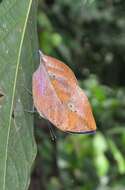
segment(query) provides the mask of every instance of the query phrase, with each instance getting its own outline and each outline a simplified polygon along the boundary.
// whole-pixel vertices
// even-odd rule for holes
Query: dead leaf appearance
[[[40,64],[37,70],[34,72],[33,77],[33,94],[34,104],[36,108],[40,115],[48,120],[61,130],[66,132],[81,133],[88,133],[95,132],[96,128],[96,124],[93,116],[90,104],[87,97],[84,92],[78,85],[77,79],[76,78],[74,74],[70,68],[62,62],[52,57],[46,55],[40,54]]]

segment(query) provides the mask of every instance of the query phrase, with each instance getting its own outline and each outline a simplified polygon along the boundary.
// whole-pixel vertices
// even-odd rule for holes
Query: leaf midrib
[[[9,117],[8,128],[7,138],[5,151],[5,160],[4,165],[3,180],[3,190],[5,190],[6,186],[6,178],[7,168],[8,152],[8,147],[9,139],[10,131],[12,116],[13,107],[14,103],[15,92],[17,80],[18,72],[18,70],[20,62],[21,53],[24,39],[26,28],[27,24],[30,11],[32,3],[32,0],[30,0],[29,3],[28,9],[27,10],[26,19],[24,23],[24,26],[22,31],[22,35],[20,43],[18,56],[17,59],[17,65],[15,73],[15,78],[13,86],[12,100]]]

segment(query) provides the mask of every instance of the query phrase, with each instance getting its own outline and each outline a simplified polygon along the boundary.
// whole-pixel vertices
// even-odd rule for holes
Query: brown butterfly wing
[[[77,80],[71,69],[62,62],[56,59],[49,56],[46,56],[42,57],[42,62],[36,72],[34,73],[33,78],[33,95],[35,107],[37,108],[38,112],[50,121],[57,127],[61,130],[66,131],[72,132],[83,133],[94,131],[96,130],[96,126],[91,109],[90,105],[86,96],[83,91],[82,91],[78,85]]]
[[[40,64],[39,67],[33,75],[33,96],[34,104],[37,110],[41,116],[47,119],[52,122],[55,126],[62,126],[63,129],[63,122],[64,118],[66,120],[67,118],[65,114],[65,112],[64,108],[61,103],[52,85],[47,72],[44,64]]]

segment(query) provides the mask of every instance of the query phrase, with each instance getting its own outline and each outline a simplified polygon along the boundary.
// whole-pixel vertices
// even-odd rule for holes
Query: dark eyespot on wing
[[[77,111],[74,104],[72,102],[68,102],[68,104],[67,105],[70,110],[70,111],[74,112],[78,112]]]
[[[51,73],[49,73],[49,77],[52,79],[55,79],[56,78],[55,74]]]

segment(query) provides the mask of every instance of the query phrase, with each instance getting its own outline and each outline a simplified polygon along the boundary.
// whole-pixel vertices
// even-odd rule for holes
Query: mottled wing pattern
[[[41,62],[38,69],[36,71],[33,75],[33,94],[34,104],[40,115],[47,119],[51,122],[62,131],[65,131],[77,133],[87,133],[92,132],[96,130],[96,126],[94,118],[91,109],[91,107],[85,94],[78,85],[77,79],[69,67],[67,66],[62,62],[56,59],[49,56],[43,55],[41,57]]]

